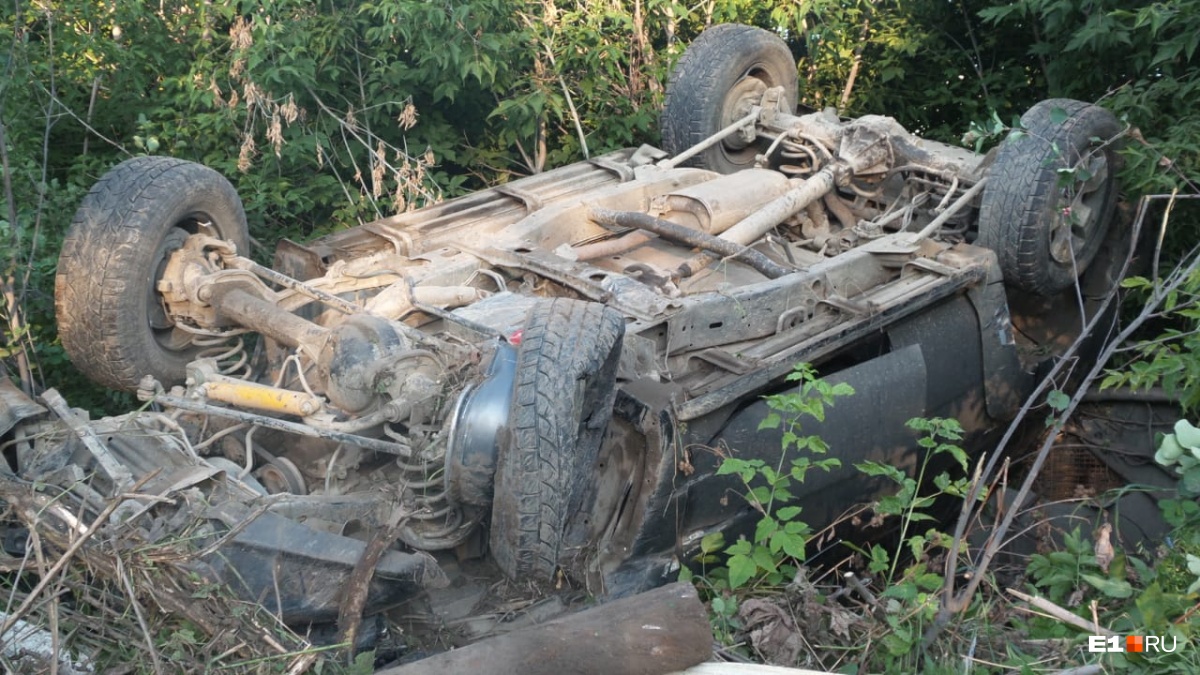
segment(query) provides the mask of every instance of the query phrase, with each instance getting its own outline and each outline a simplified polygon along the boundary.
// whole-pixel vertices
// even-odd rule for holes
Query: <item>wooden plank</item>
[[[710,662],[697,665],[672,675],[833,675],[825,671],[818,671],[760,664]]]
[[[441,675],[445,673],[471,673],[475,675],[559,675],[565,673],[580,675],[622,673],[626,675],[660,675],[681,670],[708,660],[711,656],[712,638],[707,612],[690,584],[676,583],[670,585],[476,643],[463,648],[442,653],[410,664],[378,671],[375,675]]]

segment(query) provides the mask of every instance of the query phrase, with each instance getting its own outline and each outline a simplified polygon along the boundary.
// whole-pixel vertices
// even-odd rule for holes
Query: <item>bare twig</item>
[[[203,558],[212,554],[233,539],[258,518],[268,511],[275,502],[274,494],[264,499],[262,503],[252,512],[243,518],[220,537],[198,552],[189,555],[189,557]]]
[[[1158,278],[1161,252],[1166,233],[1170,215],[1176,202],[1176,198],[1178,189],[1172,191],[1168,202],[1164,212],[1157,239],[1153,257],[1152,270],[1152,278]]]
[[[375,532],[367,544],[353,571],[346,581],[341,591],[341,601],[338,618],[339,642],[345,642],[348,656],[352,659],[364,608],[376,566],[386,551],[399,536],[408,519],[407,514],[398,511],[387,527]]]
[[[45,108],[45,123],[43,130],[40,185],[49,185],[50,155],[51,134],[56,122],[54,111],[58,101],[56,71],[53,58],[47,61],[49,98]],[[38,189],[33,219],[33,231],[29,239],[27,260],[23,277],[18,292],[18,302],[23,305],[25,296],[29,288],[29,280],[33,270],[40,238],[39,236],[46,197],[48,190]],[[53,54],[55,49],[54,36],[54,13],[46,10],[46,38],[49,52]]]
[[[1029,595],[1009,587],[1006,591],[1021,600],[1046,613],[1056,619],[1093,634],[1101,634],[1109,637],[1117,634],[1101,626],[1097,623],[1087,621],[1054,603],[1044,598]],[[1033,611],[1016,605],[1020,610],[1029,612]]]
[[[876,610],[880,609],[879,601],[874,594],[870,591],[859,577],[853,572],[847,572],[843,575],[845,580],[872,608]]]
[[[4,195],[8,210],[7,217],[13,232],[12,251],[12,259],[6,262],[6,269],[0,271],[0,295],[3,295],[10,339],[16,348],[13,357],[16,362],[20,383],[25,394],[32,396],[33,392],[32,375],[26,350],[24,336],[26,332],[15,286],[15,269],[17,265],[16,255],[20,247],[20,226],[17,213],[12,182],[12,174],[7,151],[7,137],[5,123],[0,118],[0,172],[2,172]]]
[[[50,675],[57,675],[60,650],[59,621],[57,594],[53,594],[48,600],[47,604],[48,624],[48,630],[51,638],[50,655]],[[43,547],[36,529],[29,529],[29,544],[32,548],[35,556],[39,574],[45,575],[47,570]]]
[[[62,114],[71,118],[92,135],[110,145],[121,155],[125,157],[131,157],[132,153],[121,143],[106,136],[96,129],[86,120],[78,115],[59,99],[55,97],[53,100],[57,105]],[[51,92],[43,85],[39,85],[44,93],[51,94]]]
[[[558,78],[559,83],[563,91],[581,147],[582,153],[585,159],[590,159],[590,155],[586,139],[581,122],[580,117],[574,104],[571,94],[563,76],[560,74]]]
[[[137,595],[119,554],[114,553],[115,571],[125,590],[128,595],[127,599],[135,615],[138,624],[142,631],[154,670],[157,675],[162,675],[162,666],[156,649],[154,645],[154,639],[146,620],[140,604],[137,599]]]
[[[319,657],[319,653],[315,652],[309,652],[301,655],[296,659],[288,670],[286,675],[300,675],[308,670],[316,662]]]
[[[555,70],[558,82],[563,92],[577,135],[579,139],[582,152],[585,159],[590,159],[589,151],[587,145],[586,138],[582,126],[580,117],[574,103],[568,86],[562,74],[557,72],[557,64],[552,50],[550,44],[543,44],[544,50],[550,63],[551,68]]]
[[[1018,492],[1000,524],[989,538],[982,555],[966,587],[958,594],[954,595],[954,568],[962,536],[978,495],[978,490],[975,486],[965,501],[947,559],[946,579],[941,608],[924,637],[923,644],[927,649],[953,615],[965,609],[984,578],[991,561],[1004,541],[1007,532],[1029,493],[1056,439],[1056,433],[1075,410],[1093,383],[1122,344],[1154,314],[1162,303],[1200,268],[1200,246],[1185,256],[1186,263],[1177,267],[1165,281],[1158,286],[1137,317],[1108,342],[1059,416],[1051,433],[1047,434]],[[1014,434],[1017,426],[1025,417],[1065,363],[1072,358],[1086,336],[1093,332],[1118,294],[1114,288],[1104,300],[1083,333],[1027,400],[1000,442],[985,474],[989,476],[991,466]],[[1133,242],[1137,241],[1142,222],[1140,216],[1133,226]],[[1119,277],[1123,278],[1128,270],[1133,250],[1132,246]],[[1144,215],[1146,210],[1139,209],[1140,215]]]
[[[1084,666],[1074,667],[1058,671],[1052,675],[1100,675],[1105,672],[1104,666],[1097,664],[1090,664]]]
[[[93,80],[86,117],[86,123],[90,125],[94,112],[95,105],[100,87],[100,79],[97,75]],[[89,149],[90,135],[85,135],[83,141],[81,156],[87,156]]]
[[[362,134],[367,132],[358,125],[348,122],[344,115],[339,113],[327,105],[315,91],[310,88],[308,92],[322,112],[338,123],[343,140],[356,171],[361,174],[361,170],[353,160],[353,154],[350,150],[347,134],[369,152],[374,152],[369,138],[365,138]],[[437,201],[440,197],[421,185],[411,181],[404,186],[412,190],[430,203]],[[405,148],[399,148],[389,144],[386,148],[395,153],[402,155],[408,160],[419,164],[419,159],[415,157]],[[386,156],[381,156],[380,160],[383,164],[385,169],[395,175],[400,173],[398,168],[387,162]],[[339,183],[343,183],[343,190],[345,191],[344,180],[338,175]],[[330,168],[334,167],[333,162],[329,162]],[[349,192],[346,191],[347,197],[350,198]]]
[[[84,544],[102,527],[109,517],[123,501],[113,499],[92,522],[67,548],[54,564],[39,581],[16,610],[8,615],[0,626],[0,636],[4,635],[21,618],[29,611],[37,599],[54,580]],[[37,520],[37,510],[32,507],[31,499],[25,493],[30,487],[14,478],[0,474],[0,488],[5,494],[5,498],[13,503],[19,509],[25,512],[25,517],[32,522]],[[138,490],[148,477],[140,479],[132,488]]]
[[[839,113],[844,113],[850,99],[851,95],[862,61],[862,56],[866,43],[869,32],[870,22],[870,18],[864,19],[859,38],[859,44],[855,49],[851,67],[843,91],[839,100],[838,109]]]

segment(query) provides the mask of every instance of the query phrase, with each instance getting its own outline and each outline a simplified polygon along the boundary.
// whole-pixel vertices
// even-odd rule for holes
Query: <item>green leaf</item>
[[[928,572],[923,574],[918,575],[915,579],[917,586],[923,590],[931,592],[939,590],[942,586],[944,581],[941,575],[934,573]]]
[[[947,452],[955,459],[964,472],[969,471],[969,460],[966,451],[962,448],[956,445],[951,445],[945,444],[939,447],[939,452]]]
[[[782,532],[777,532],[772,538],[772,546],[776,546],[789,556],[802,562],[805,558],[805,552],[806,538],[800,534],[788,532],[786,529]],[[790,526],[795,523],[789,523]]]
[[[904,475],[900,470],[895,467],[872,461],[867,461],[855,465],[859,471],[868,476],[881,476],[886,477],[898,483],[903,481]]]
[[[792,520],[800,514],[802,510],[802,508],[798,506],[789,506],[780,508],[776,512],[776,517],[782,521],[788,521]]]
[[[1175,437],[1179,444],[1188,448],[1195,448],[1200,447],[1200,429],[1198,429],[1185,419],[1181,419],[1174,425]]]
[[[1109,597],[1119,599],[1124,599],[1132,596],[1133,590],[1129,582],[1124,580],[1116,580],[1089,574],[1081,574],[1079,577]]]
[[[796,535],[809,533],[811,529],[808,524],[800,521],[791,521],[784,524],[783,530],[790,534]]]
[[[763,546],[756,546],[753,551],[752,558],[759,568],[769,573],[773,573],[777,571],[777,563],[769,549]]]
[[[748,468],[748,463],[744,460],[732,457],[728,457],[723,460],[716,473],[718,475],[738,474]]]
[[[838,397],[849,396],[855,394],[855,390],[850,384],[842,382],[843,383],[838,383],[833,386],[831,392],[833,396]]]
[[[1049,113],[1049,118],[1051,123],[1057,125],[1062,125],[1069,119],[1069,115],[1066,110],[1060,107],[1052,107]]]
[[[719,615],[717,616],[723,615],[726,609],[726,599],[720,596],[716,596],[711,599],[710,606],[714,614]]]
[[[872,546],[871,551],[871,560],[868,566],[868,570],[873,573],[879,573],[885,571],[890,566],[890,555],[886,549],[877,544]]]
[[[757,523],[754,540],[757,542],[765,542],[775,532],[779,530],[779,524],[775,519],[769,516],[765,516]]]
[[[764,486],[758,486],[749,491],[747,496],[751,501],[764,506],[771,500],[772,494],[771,488]]]
[[[1127,278],[1121,281],[1120,286],[1126,289],[1147,289],[1152,287],[1152,283],[1147,279],[1143,277],[1138,277],[1137,276]]]
[[[1170,466],[1176,463],[1184,452],[1184,448],[1178,443],[1174,434],[1169,434],[1164,436],[1155,455],[1155,461],[1162,466]]]
[[[778,481],[778,474],[774,468],[770,466],[763,466],[759,471],[767,483],[772,486],[776,485]]]
[[[743,538],[731,545],[726,550],[727,553],[735,555],[741,555],[748,556],[752,550],[752,546],[750,542]]]
[[[1181,486],[1186,493],[1190,495],[1200,495],[1200,465],[1189,468],[1183,473],[1183,477],[1181,482]]]
[[[729,570],[729,581],[731,589],[735,589],[740,587],[744,584],[756,573],[758,566],[749,556],[742,554],[730,556],[727,566]]]
[[[770,412],[760,423],[757,428],[758,430],[773,429],[779,428],[781,421],[781,416],[776,412]]]
[[[916,598],[918,589],[915,584],[908,582],[893,584],[882,593],[882,597],[895,598],[902,601],[910,601]]]
[[[704,536],[701,541],[701,551],[705,554],[713,553],[722,549],[725,544],[723,532],[717,531]]]
[[[1052,390],[1047,395],[1047,402],[1050,407],[1057,412],[1061,412],[1067,409],[1071,399],[1063,392],[1059,390]]]

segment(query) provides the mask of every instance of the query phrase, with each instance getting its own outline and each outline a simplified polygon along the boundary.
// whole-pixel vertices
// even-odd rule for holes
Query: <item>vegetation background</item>
[[[1200,41],[1200,0],[1145,3],[1128,0],[703,0],[692,5],[668,0],[467,0],[462,2],[310,0],[161,0],[157,3],[93,0],[10,0],[0,14],[0,339],[0,366],[29,389],[58,386],[75,405],[116,411],[130,403],[117,394],[91,389],[75,374],[56,339],[51,285],[61,239],[82,196],[106,169],[135,154],[167,154],[206,163],[236,182],[263,258],[279,238],[314,235],[631,144],[655,143],[665,76],[690,39],[712,23],[737,21],[768,27],[785,37],[799,60],[802,105],[835,106],[844,114],[887,113],[916,133],[955,142],[968,130],[999,130],[1039,99],[1058,96],[1101,101],[1138,128],[1145,143],[1131,143],[1124,184],[1130,196],[1172,188],[1200,173],[1197,46]],[[1170,253],[1194,237],[1194,216],[1176,213]]]

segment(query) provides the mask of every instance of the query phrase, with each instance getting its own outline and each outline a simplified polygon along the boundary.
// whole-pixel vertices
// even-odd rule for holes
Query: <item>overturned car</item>
[[[284,240],[270,269],[247,258],[248,232],[240,200],[226,179],[201,165],[164,157],[137,157],[110,170],[84,199],[64,245],[55,281],[61,342],[78,368],[99,384],[136,393],[152,410],[73,429],[63,452],[54,450],[47,434],[29,434],[16,444],[17,472],[25,478],[83,491],[97,507],[147,475],[139,491],[150,495],[203,484],[214,533],[234,533],[206,558],[203,572],[229,581],[253,598],[271,597],[289,622],[335,619],[339,584],[362,558],[367,534],[392,527],[399,542],[378,559],[368,610],[380,609],[445,580],[437,552],[487,558],[513,580],[572,579],[599,595],[623,595],[660,584],[695,555],[705,534],[753,527],[753,509],[727,496],[735,478],[715,474],[724,453],[779,461],[782,432],[757,429],[767,410],[762,396],[787,390],[786,376],[799,361],[857,390],[805,430],[822,436],[847,469],[810,475],[796,499],[809,523],[823,523],[886,488],[848,467],[866,459],[915,468],[919,449],[903,422],[917,416],[955,417],[964,426],[968,450],[983,451],[1032,389],[1041,368],[1077,334],[1094,291],[1112,284],[1117,122],[1098,106],[1067,100],[1044,101],[1023,116],[1023,127],[987,156],[915,137],[886,116],[841,120],[832,111],[797,113],[797,69],[787,46],[767,30],[722,24],[699,36],[671,75],[662,122],[663,147],[620,151],[300,244]],[[129,495],[123,516],[132,520],[160,506]]]

